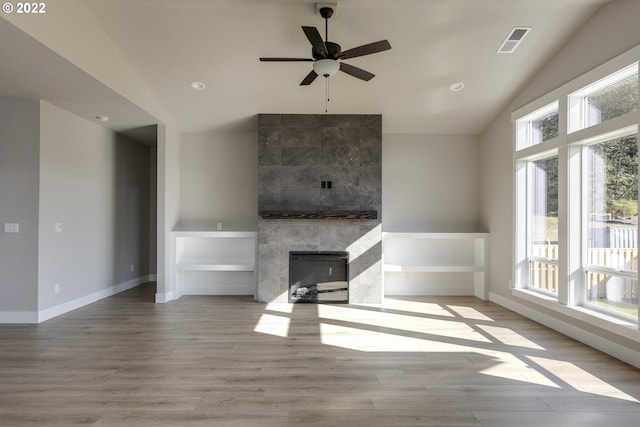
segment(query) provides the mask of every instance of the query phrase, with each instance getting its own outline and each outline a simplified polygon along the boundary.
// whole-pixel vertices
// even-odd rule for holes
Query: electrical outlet
[[[63,231],[62,227],[62,223],[56,223],[55,226],[55,232],[60,233]]]
[[[223,224],[220,222],[218,222],[217,225],[217,230],[219,231],[223,230]]]
[[[55,294],[59,294],[60,292],[60,285],[59,283],[55,283],[54,286],[54,292]]]
[[[131,272],[134,272],[134,264],[131,264],[130,269]]]

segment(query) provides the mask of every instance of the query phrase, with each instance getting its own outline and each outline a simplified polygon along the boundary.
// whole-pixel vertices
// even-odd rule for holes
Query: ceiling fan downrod
[[[322,7],[320,10],[320,14],[325,20],[325,42],[329,41],[328,36],[328,20],[333,14],[333,8],[329,7]]]

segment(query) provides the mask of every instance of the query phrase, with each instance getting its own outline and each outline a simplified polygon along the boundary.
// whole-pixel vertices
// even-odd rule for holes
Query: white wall
[[[0,99],[0,222],[20,223],[20,234],[0,233],[0,322],[38,322],[135,285],[148,278],[150,262],[150,150],[112,132],[43,101],[34,100]],[[62,233],[55,232],[55,223],[62,223]],[[60,291],[56,294],[54,284],[59,284]]]
[[[636,0],[617,0],[602,7],[520,93],[493,121],[481,135],[481,206],[482,226],[491,232],[490,269],[490,292],[503,302],[516,303],[550,318],[560,319],[567,324],[577,325],[579,329],[592,331],[605,338],[610,334],[552,312],[546,312],[511,295],[509,284],[512,277],[513,243],[514,238],[513,223],[513,136],[510,118],[511,112],[562,85],[640,43],[640,26],[636,23],[640,12],[640,2]],[[628,340],[618,339],[620,344],[640,351],[640,345]]]
[[[149,164],[150,150],[48,103],[41,100],[40,181],[39,297],[39,311],[111,288],[149,274]],[[55,231],[55,223],[62,223],[62,233]],[[61,291],[56,294],[53,287],[57,282]]]
[[[383,134],[383,231],[481,232],[479,222],[479,144],[478,137],[465,135],[415,135]]]
[[[218,222],[222,222],[225,230],[257,230],[257,194],[257,151],[258,137],[256,133],[208,133],[206,134],[181,134],[181,207],[179,228],[187,230],[215,230]]]
[[[40,113],[39,102],[34,100],[0,98],[0,226],[5,223],[20,223],[20,234],[5,233],[0,229],[0,321],[4,321],[2,312],[13,312],[9,317],[20,318],[37,309],[38,274],[37,263],[38,238],[39,132],[38,122]],[[22,317],[23,321],[34,320],[27,317]]]
[[[410,231],[475,232],[480,231],[479,210],[479,145],[477,136],[455,135],[416,135],[384,134],[383,139],[383,228],[388,231]],[[216,222],[223,222],[225,229],[255,230],[257,225],[257,133],[211,133],[207,134],[183,134],[181,138],[181,208],[179,229],[215,229]]]
[[[158,159],[157,152],[157,147],[150,147],[149,171],[150,189],[149,209],[150,213],[149,224],[149,273],[156,276],[157,270],[157,246],[158,239],[157,226],[158,228],[157,215],[158,198],[157,196],[158,188],[157,184],[158,170],[157,163]]]

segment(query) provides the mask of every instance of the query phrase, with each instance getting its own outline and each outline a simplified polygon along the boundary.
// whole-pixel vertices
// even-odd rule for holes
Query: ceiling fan
[[[260,58],[260,61],[269,62],[313,62],[313,70],[304,78],[300,84],[302,86],[309,85],[320,75],[326,77],[330,77],[340,71],[365,81],[372,79],[375,75],[363,69],[342,62],[342,60],[372,54],[391,49],[391,46],[387,40],[383,40],[376,42],[349,49],[343,52],[339,44],[328,41],[328,20],[333,15],[334,11],[332,7],[321,7],[319,10],[320,14],[325,20],[325,38],[324,42],[317,28],[314,27],[302,26],[302,29],[312,46],[312,58]]]

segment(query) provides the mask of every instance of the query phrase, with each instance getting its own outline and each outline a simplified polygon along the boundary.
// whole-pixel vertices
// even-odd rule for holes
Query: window
[[[608,316],[617,318],[615,322],[638,322],[638,284],[639,278],[638,251],[639,170],[637,133],[639,125],[638,62],[640,51],[639,46],[627,57],[619,58],[573,81],[514,113],[515,211],[515,236],[514,293],[528,299],[569,314],[572,308],[580,319],[586,316],[597,326]]]
[[[518,155],[519,174],[518,192],[519,192],[522,238],[520,244],[520,276],[517,280],[520,287],[555,296],[558,288],[558,161],[557,150],[552,147],[559,136],[558,109],[559,102],[555,101],[524,116],[516,121],[516,147]]]
[[[583,146],[584,201],[583,221],[586,225],[584,232],[586,255],[584,262],[585,276],[585,301],[594,308],[637,317],[638,313],[638,242],[638,152],[637,139],[635,133],[608,139]]]

